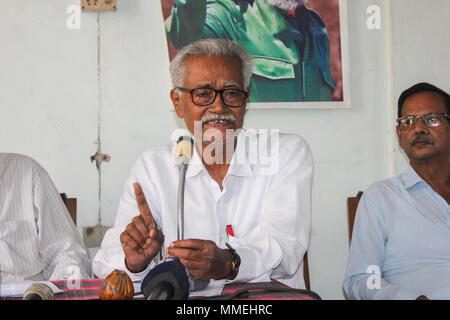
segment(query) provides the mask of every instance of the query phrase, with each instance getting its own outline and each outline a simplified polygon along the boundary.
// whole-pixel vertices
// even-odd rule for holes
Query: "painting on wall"
[[[319,109],[350,108],[350,92],[348,76],[347,0],[161,0],[161,3],[170,61],[182,47],[195,40],[209,38],[223,38],[233,40],[245,47],[253,56],[254,64],[252,77],[249,88],[251,93],[248,108],[255,109]]]

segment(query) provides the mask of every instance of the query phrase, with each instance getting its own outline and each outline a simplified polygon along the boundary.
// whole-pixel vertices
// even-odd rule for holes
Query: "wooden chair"
[[[357,209],[358,204],[361,197],[363,193],[362,191],[359,191],[355,197],[348,197],[347,199],[348,213],[348,219],[349,239],[349,244],[350,244],[352,236],[353,227]]]
[[[304,256],[303,263],[303,272],[305,284],[305,288],[308,290],[312,290],[310,289],[310,285],[309,271],[308,260],[307,253],[306,251]]]
[[[75,225],[76,225],[77,204],[77,199],[75,198],[68,198],[66,194],[64,193],[60,193],[62,199]]]

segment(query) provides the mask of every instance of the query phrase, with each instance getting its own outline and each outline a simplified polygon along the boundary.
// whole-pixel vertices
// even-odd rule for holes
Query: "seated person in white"
[[[88,253],[74,224],[58,192],[48,174],[36,161],[29,157],[17,154],[0,153],[0,281],[5,282],[25,280],[65,280],[89,278],[90,272],[90,261]]]
[[[194,151],[186,172],[184,223],[184,239],[177,240],[177,197],[179,170],[174,161],[175,141],[166,147],[148,150],[138,159],[125,185],[114,227],[109,229],[93,262],[93,271],[99,277],[104,277],[116,268],[124,270],[135,280],[141,280],[158,260],[158,253],[161,248],[162,256],[177,256],[194,278],[215,282],[219,286],[227,281],[268,281],[272,278],[296,288],[305,288],[302,262],[309,243],[311,220],[311,195],[313,171],[313,161],[309,146],[303,139],[295,135],[261,134],[242,129],[249,94],[248,89],[253,59],[244,48],[229,40],[210,39],[194,42],[182,49],[171,63],[171,74],[174,88],[171,92],[171,98],[178,116],[184,119],[188,130],[193,134]],[[257,159],[258,146],[266,146],[272,142],[272,168],[252,159]],[[227,248],[227,242],[236,252]],[[240,256],[240,266],[236,261]]]
[[[443,91],[427,83],[420,83],[405,91],[399,98],[398,108],[397,133],[400,145],[410,160],[410,169],[397,176],[374,184],[365,191],[359,203],[356,215],[344,288],[348,298],[353,299],[450,299],[450,123],[450,96]]]

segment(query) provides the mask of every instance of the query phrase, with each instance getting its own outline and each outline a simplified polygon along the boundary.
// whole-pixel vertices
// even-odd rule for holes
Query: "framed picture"
[[[254,67],[249,89],[251,93],[248,108],[253,109],[329,109],[350,108],[350,96],[348,59],[347,0],[171,0],[161,0],[169,57],[170,61],[182,47],[195,40],[209,38],[223,38],[233,40],[245,47],[254,57]]]

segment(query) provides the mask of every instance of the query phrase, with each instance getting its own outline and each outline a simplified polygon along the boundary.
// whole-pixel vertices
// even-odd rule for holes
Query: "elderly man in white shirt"
[[[294,288],[305,288],[302,261],[309,244],[311,221],[311,195],[313,171],[313,161],[310,149],[305,140],[297,136],[242,129],[246,106],[250,93],[248,89],[252,66],[252,57],[245,49],[230,40],[210,39],[195,41],[182,49],[171,63],[171,73],[174,89],[170,92],[177,116],[184,119],[188,130],[193,134],[194,151],[186,173],[184,220],[184,238],[177,241],[177,196],[179,171],[174,159],[176,145],[174,141],[165,147],[148,150],[137,160],[125,185],[114,227],[109,229],[93,262],[94,273],[102,278],[115,269],[125,270],[133,280],[142,280],[160,258],[159,254],[178,257],[192,277],[219,282],[234,281],[266,281],[276,279]]]
[[[0,153],[0,282],[5,282],[25,280],[69,280],[89,278],[90,272],[90,261],[87,251],[75,226],[58,192],[46,171],[34,160],[27,156],[16,154]]]

